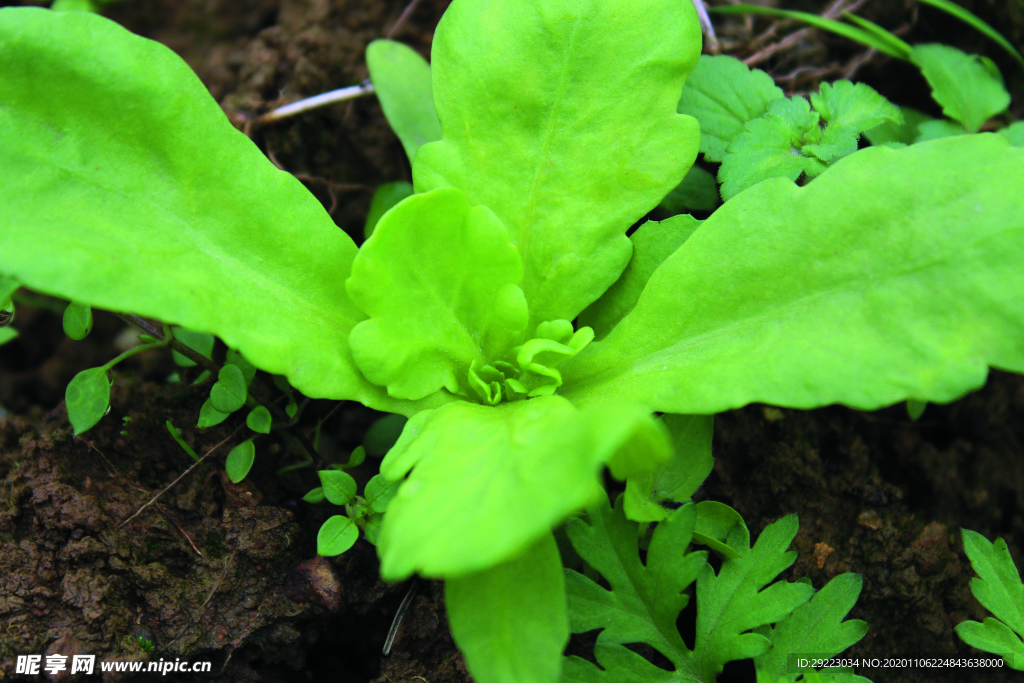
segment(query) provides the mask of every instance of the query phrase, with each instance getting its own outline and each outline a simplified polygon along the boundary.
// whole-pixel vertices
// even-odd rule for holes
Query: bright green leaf
[[[702,501],[696,505],[697,517],[693,534],[694,542],[708,547],[724,558],[733,559],[738,558],[741,552],[749,547],[749,532],[741,515],[728,505],[717,501]]]
[[[81,340],[87,337],[92,328],[93,322],[93,317],[91,308],[85,305],[72,302],[65,308],[63,315],[63,328],[66,335],[73,340]]]
[[[863,580],[859,574],[847,573],[832,578],[809,602],[803,604],[768,630],[767,636],[771,642],[771,649],[754,660],[758,683],[776,683],[781,675],[801,671],[794,662],[791,666],[788,660],[791,655],[813,654],[815,658],[830,658],[842,652],[863,638],[868,629],[868,624],[860,620],[842,621],[855,604],[862,590]]]
[[[386,415],[373,423],[364,436],[362,445],[369,456],[377,458],[383,457],[394,445],[400,436],[408,419],[401,415]]]
[[[269,410],[265,407],[261,405],[252,410],[248,415],[246,421],[247,427],[253,431],[269,435],[272,423],[272,419]]]
[[[232,365],[237,366],[242,374],[246,388],[251,384],[256,372],[256,368],[244,358],[242,354],[233,349],[229,349],[226,356],[226,363]]]
[[[401,43],[389,40],[374,40],[366,49],[366,62],[374,88],[388,122],[401,140],[411,164],[420,146],[441,139],[441,129],[434,107],[431,82],[431,70],[429,64],[413,49]]]
[[[236,129],[185,62],[165,46],[136,36],[97,14],[20,8],[0,9],[0,63],[5,64],[0,90],[0,242],[0,270],[37,290],[107,310],[126,311],[213,333],[268,373],[285,374],[306,396],[353,399],[396,412],[415,412],[417,406],[391,400],[359,374],[347,349],[348,332],[363,316],[348,299],[342,286],[357,248],[294,176],[278,170],[246,136]]]
[[[20,283],[12,279],[0,276],[0,311],[7,310],[12,306],[11,296],[21,287]]]
[[[943,112],[949,117],[958,121],[971,133],[976,133],[989,118],[1006,110],[1010,102],[1010,96],[1004,86],[1002,77],[994,63],[986,57],[970,55],[950,46],[939,44],[916,45],[911,56],[913,62],[919,67],[932,88],[933,97],[943,108]]]
[[[965,643],[980,650],[1001,655],[1007,666],[1016,670],[1024,670],[1024,642],[1012,630],[999,620],[988,617],[981,623],[974,621],[963,621],[955,627],[956,633]]]
[[[908,107],[901,107],[900,112],[903,118],[903,124],[897,124],[891,121],[887,121],[869,130],[865,131],[865,135],[872,144],[878,146],[895,143],[909,145],[916,142],[919,134],[918,127],[925,122],[932,121],[932,118],[915,109]]]
[[[198,332],[178,327],[172,327],[172,332],[174,339],[189,347],[207,359],[211,359],[215,341],[214,335]],[[181,367],[194,367],[196,363],[178,352],[174,351],[172,355],[176,364]]]
[[[614,282],[630,258],[626,230],[678,185],[695,158],[699,142],[698,122],[675,111],[684,80],[696,64],[702,46],[699,24],[693,4],[674,0],[597,0],[522,0],[518,2],[453,2],[438,26],[432,46],[434,96],[443,131],[442,141],[422,147],[414,165],[414,183],[418,192],[451,185],[466,191],[471,204],[487,205],[502,220],[524,260],[523,289],[530,307],[531,325],[555,319],[572,320]]]
[[[228,476],[232,482],[237,483],[241,482],[248,474],[254,462],[255,452],[255,447],[251,438],[234,447],[229,453],[225,462],[225,469]]]
[[[317,504],[323,502],[326,498],[323,487],[318,487],[310,490],[302,499],[304,501],[311,504]]]
[[[1024,147],[1024,121],[1018,121],[1005,128],[1000,130],[999,134],[1007,138],[1010,142],[1010,144],[1016,147]]]
[[[701,132],[700,150],[707,161],[720,162],[724,159],[727,147],[732,140],[743,131],[746,123],[762,116],[771,101],[784,97],[783,91],[777,87],[767,73],[756,69],[752,70],[736,58],[724,55],[716,56],[702,55],[696,68],[687,80],[678,105],[678,112],[696,117],[700,124]]]
[[[710,473],[714,462],[711,451],[713,416],[689,416],[665,414],[661,420],[670,433],[674,452],[672,459],[660,469],[628,479],[624,499],[624,507],[627,518],[633,521],[648,522],[660,521],[668,517],[671,511],[661,506],[662,502],[679,503],[688,502]]]
[[[222,367],[218,374],[218,380],[211,389],[210,401],[214,409],[220,412],[229,414],[241,408],[245,403],[247,396],[246,383],[242,372],[237,366],[228,364]]]
[[[352,476],[342,471],[330,469],[318,471],[324,494],[327,500],[334,505],[348,505],[356,495],[357,484]]]
[[[358,539],[359,535],[359,529],[352,520],[342,515],[334,515],[326,520],[321,527],[317,536],[317,554],[324,557],[332,557],[340,554],[351,548]]]
[[[897,125],[904,123],[901,110],[866,84],[841,80],[832,84],[822,83],[819,94],[810,94],[811,103],[827,126],[820,143],[802,146],[803,151],[814,155],[823,162],[831,163],[838,158],[856,152],[861,134],[885,122]]]
[[[367,483],[364,490],[364,496],[367,503],[374,512],[381,513],[386,512],[402,481],[389,481],[385,479],[383,475],[379,474],[371,478]]]
[[[110,382],[105,369],[101,367],[88,369],[78,373],[67,386],[65,401],[69,419],[76,435],[80,435],[95,425],[105,414],[109,406],[110,388]]]
[[[592,344],[562,366],[564,395],[578,405],[617,400],[638,400],[654,410],[684,414],[711,414],[756,401],[804,409],[838,402],[869,411],[910,397],[941,404],[984,384],[988,365],[1024,372],[1024,296],[1024,233],[1019,226],[1024,206],[1024,149],[1010,147],[1004,137],[988,134],[941,139],[899,150],[871,147],[846,157],[803,189],[778,178],[762,183],[722,206],[653,274],[633,311],[604,340]]]
[[[361,446],[358,446],[350,453],[348,461],[344,464],[333,464],[332,467],[343,470],[357,467],[365,461],[366,455],[365,449]]]
[[[377,545],[378,541],[381,523],[382,524],[384,515],[381,513],[374,513],[368,517],[365,523],[364,531],[367,541],[374,545]]]
[[[464,193],[452,187],[410,197],[386,214],[358,254],[346,286],[354,302],[371,317],[354,328],[349,341],[357,364],[369,380],[386,387],[395,398],[421,399],[444,387],[453,392],[464,386],[471,363],[487,364],[496,353],[506,351],[520,340],[527,321],[526,303],[517,284],[523,275],[520,257],[501,222],[485,207],[470,207]]]
[[[633,245],[633,254],[629,263],[618,280],[597,300],[580,315],[580,326],[589,326],[594,330],[597,340],[606,336],[624,316],[632,310],[651,275],[664,260],[683,244],[690,235],[700,226],[701,222],[688,215],[679,215],[660,222],[649,221],[640,226],[630,238]]]
[[[197,428],[206,428],[220,424],[229,417],[229,413],[224,413],[217,410],[210,399],[207,399],[201,407],[200,414],[197,424]]]
[[[968,132],[958,123],[949,119],[925,120],[917,125],[918,134],[913,143],[918,143],[945,137],[964,135]]]
[[[552,535],[548,534],[517,556],[493,567],[445,582],[445,602],[453,639],[466,657],[466,665],[474,680],[492,683],[559,683],[562,664],[562,652],[569,638],[565,582],[559,551]]]
[[[979,31],[998,44],[1012,56],[1024,67],[1024,58],[1005,37],[984,21],[952,0],[918,0],[923,3],[935,7],[952,15]]]
[[[399,580],[418,570],[423,576],[448,578],[473,572],[503,561],[525,549],[567,516],[593,502],[602,492],[598,477],[603,462],[614,461],[619,472],[632,473],[641,467],[635,446],[651,438],[648,412],[626,405],[607,404],[582,413],[559,396],[547,396],[488,407],[459,401],[436,411],[422,412],[409,421],[400,439],[382,463],[381,472],[389,481],[400,480],[412,469],[389,506],[379,541],[382,575],[387,581]],[[650,470],[660,465],[656,452],[647,454]]]
[[[14,328],[8,327],[0,327],[0,345],[6,344],[14,339],[18,337],[18,332]]]
[[[965,551],[978,578],[972,579],[971,590],[980,603],[996,617],[1024,638],[1024,586],[1004,540],[1000,538],[993,544],[979,533],[964,529],[962,535]]]
[[[413,187],[410,183],[403,181],[386,183],[379,186],[373,195],[364,228],[364,239],[369,239],[381,217],[389,210],[401,201],[414,193]]]
[[[691,211],[710,211],[714,209],[721,203],[718,190],[718,185],[714,175],[699,166],[694,165],[687,173],[682,182],[663,199],[659,206],[663,210],[673,214],[680,214]]]

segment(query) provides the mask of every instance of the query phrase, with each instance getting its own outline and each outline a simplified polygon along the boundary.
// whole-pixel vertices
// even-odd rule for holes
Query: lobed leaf
[[[696,155],[700,137],[696,121],[675,111],[684,80],[696,64],[701,47],[699,22],[692,4],[673,0],[502,0],[452,3],[437,28],[432,49],[434,98],[443,133],[442,141],[422,147],[414,164],[414,184],[419,192],[452,185],[465,191],[471,204],[487,205],[502,220],[524,261],[523,287],[531,314],[530,329],[543,320],[573,319],[617,278],[630,257],[626,230],[679,184]]]
[[[491,683],[559,683],[562,665],[562,652],[569,639],[569,625],[566,610],[566,592],[561,559],[552,535],[548,534],[517,556],[493,567],[445,582],[445,602],[453,639],[466,657],[466,665],[475,680]]]
[[[465,386],[467,374],[473,364],[485,365],[520,341],[529,317],[522,291],[518,286],[523,273],[520,258],[500,220],[484,206],[470,207],[464,193],[454,188],[445,188],[410,197],[386,214],[358,254],[346,286],[353,301],[371,318],[354,327],[349,341],[357,364],[369,381],[386,387],[392,397],[419,400],[443,388],[455,393]]]
[[[432,92],[430,65],[415,50],[399,42],[388,40],[375,40],[368,45],[366,51],[366,62],[374,88],[388,122],[401,141],[411,164],[422,145],[441,139],[441,130],[435,110]]]
[[[803,189],[778,178],[756,186],[720,207],[651,277],[636,306],[603,341],[593,343],[564,365],[562,394],[578,405],[617,400],[637,400],[658,411],[686,414],[711,414],[753,402],[804,408],[840,402],[867,411],[911,397],[941,404],[983,384],[989,365],[1016,372],[1024,371],[1024,349],[1014,341],[1024,335],[1024,223],[1024,198],[1017,190],[1024,182],[1024,149],[1010,147],[1004,137],[989,134],[942,139],[901,149],[868,148],[846,157]]]
[[[1006,110],[1010,103],[1010,98],[997,67],[990,59],[976,55],[970,55],[950,46],[939,44],[916,45],[911,55],[912,61],[919,67],[931,86],[933,98],[942,106],[945,115],[961,123],[969,133],[976,133],[989,118]]]
[[[131,312],[217,335],[267,372],[286,375],[308,397],[355,399],[385,409],[413,413],[417,406],[395,401],[361,377],[346,346],[350,329],[364,317],[348,299],[342,286],[357,248],[295,177],[276,169],[247,137],[235,129],[192,71],[169,48],[136,36],[97,14],[20,8],[0,9],[0,60],[5,66],[0,95],[0,199],[0,270],[34,289],[98,308]]]
[[[734,57],[723,55],[716,56],[702,55],[696,67],[684,86],[678,106],[678,112],[694,116],[699,122],[701,130],[700,150],[707,161],[718,162],[723,161],[729,143],[744,130],[745,124],[762,116],[772,101],[784,97],[784,93],[764,71],[750,68]]]

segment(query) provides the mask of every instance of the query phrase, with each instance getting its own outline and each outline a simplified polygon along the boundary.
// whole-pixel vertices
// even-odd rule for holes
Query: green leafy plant
[[[976,532],[962,529],[964,549],[978,577],[971,579],[971,591],[977,599],[996,618],[988,617],[983,622],[965,621],[956,626],[956,632],[962,640],[972,647],[1001,656],[1008,667],[1024,671],[1024,589],[1020,576],[1004,540],[999,538],[993,544]]]
[[[0,59],[10,66],[0,78],[0,272],[26,286],[95,308],[130,311],[219,337],[251,364],[311,397],[352,400],[410,418],[380,466],[381,481],[397,486],[376,535],[382,577],[395,582],[416,573],[445,580],[450,623],[473,676],[482,681],[556,682],[563,667],[567,591],[551,529],[603,499],[602,470],[627,483],[623,509],[637,521],[659,523],[650,542],[685,544],[688,512],[658,511],[690,496],[706,469],[707,418],[656,420],[652,412],[702,417],[755,401],[803,409],[837,402],[867,410],[905,400],[948,402],[983,384],[989,366],[1023,372],[1024,233],[1020,230],[1024,153],[1001,135],[976,134],[857,151],[857,139],[869,122],[898,120],[890,108],[857,86],[835,85],[820,95],[813,114],[797,101],[756,111],[770,85],[762,80],[748,110],[799,122],[799,150],[816,177],[803,187],[786,177],[753,178],[702,223],[684,215],[626,232],[686,178],[702,144],[697,118],[677,112],[685,80],[698,64],[700,32],[694,7],[676,0],[573,2],[569,0],[455,0],[434,35],[431,91],[442,139],[418,146],[413,161],[414,193],[382,215],[360,250],[295,178],[278,170],[231,124],[185,64],[168,49],[137,37],[94,14],[0,9]],[[733,613],[729,596],[761,589],[792,561],[785,550],[797,521],[782,521],[751,548],[720,508],[700,537],[737,566],[761,566],[751,584],[728,572],[664,564],[672,586],[708,587],[704,619]],[[711,681],[728,651],[758,657],[790,637],[779,626],[811,596],[811,588],[779,583],[764,596],[764,610],[708,635],[696,655],[669,641],[663,654]],[[206,414],[215,417],[249,402],[245,370],[221,369]],[[335,551],[357,535],[356,512],[325,524],[317,546]],[[677,594],[660,607],[652,638],[670,638],[663,622],[683,597]],[[239,475],[253,464],[247,449],[228,466]],[[792,673],[765,659],[764,671]]]

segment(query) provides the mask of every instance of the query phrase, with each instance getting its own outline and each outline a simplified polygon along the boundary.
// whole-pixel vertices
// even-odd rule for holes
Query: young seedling
[[[1024,589],[1018,570],[1003,539],[999,538],[993,544],[976,532],[962,529],[964,549],[978,577],[971,579],[971,591],[977,599],[994,617],[985,618],[984,622],[964,621],[956,626],[956,632],[965,643],[980,650],[999,655],[1008,667],[1024,671]]]

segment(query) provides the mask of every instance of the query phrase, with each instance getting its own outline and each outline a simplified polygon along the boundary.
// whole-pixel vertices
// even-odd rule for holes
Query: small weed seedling
[[[835,82],[810,100],[782,98],[767,78],[727,60],[702,60],[699,23],[692,4],[678,0],[454,0],[434,35],[432,68],[407,73],[421,95],[429,72],[432,107],[380,91],[383,105],[413,160],[413,188],[395,188],[359,249],[294,177],[277,169],[232,125],[182,59],[94,14],[19,8],[0,9],[0,240],[0,274],[25,286],[88,306],[143,315],[221,338],[248,366],[281,376],[308,397],[354,400],[410,419],[381,464],[377,487],[397,491],[376,523],[382,578],[443,577],[452,632],[479,682],[631,681],[636,668],[659,680],[670,674],[646,666],[623,644],[648,642],[691,680],[711,682],[729,658],[755,658],[760,681],[797,679],[783,654],[793,646],[836,653],[864,634],[860,622],[842,622],[860,583],[840,576],[816,594],[805,584],[769,583],[791,563],[795,517],[768,526],[753,547],[740,524],[701,526],[701,506],[684,504],[709,471],[711,414],[755,401],[801,409],[837,403],[868,410],[905,400],[948,402],[984,384],[989,366],[1024,372],[1024,150],[964,119],[964,135],[858,149],[862,132],[906,124],[908,116],[865,86]],[[683,214],[626,231],[683,183],[699,152],[721,155],[724,204],[702,222]],[[360,504],[354,481],[322,471],[322,496],[352,507],[320,540],[322,550],[339,550],[378,514],[369,485]],[[208,425],[249,403],[247,367],[231,362],[220,370],[204,413]],[[732,114],[728,136],[698,125],[701,68],[735,71],[714,95]],[[92,409],[71,418],[77,432],[96,423],[109,394],[108,363],[79,387]],[[612,590],[564,569],[552,530],[587,508],[566,532],[576,551]],[[598,667],[561,656],[571,631],[598,628]],[[688,650],[673,627],[692,583],[696,582],[698,645]],[[390,62],[409,54],[386,44],[368,59],[382,87]],[[245,476],[255,453],[249,440],[228,456],[231,478]],[[605,468],[627,488],[612,513],[601,481]],[[696,539],[726,558],[717,574],[689,544]],[[638,523],[655,524],[645,566],[639,562]],[[852,672],[807,672],[807,680],[857,680]],[[265,416],[251,416],[253,429],[268,427]]]
[[[1024,593],[1024,586],[1004,540],[1000,538],[993,544],[976,532],[963,529],[962,534],[965,551],[978,577],[971,579],[971,591],[977,599],[996,618],[988,617],[981,623],[968,620],[957,625],[955,630],[962,640],[972,647],[1001,656],[1008,667],[1018,670],[1024,670]]]

